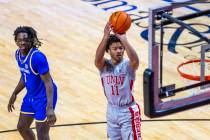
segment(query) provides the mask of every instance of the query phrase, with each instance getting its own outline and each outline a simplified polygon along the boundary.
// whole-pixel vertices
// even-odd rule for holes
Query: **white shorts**
[[[107,130],[108,136],[110,139],[111,140],[141,140],[141,116],[140,109],[138,104],[134,102],[130,106],[122,107],[118,107],[108,104],[107,109]]]

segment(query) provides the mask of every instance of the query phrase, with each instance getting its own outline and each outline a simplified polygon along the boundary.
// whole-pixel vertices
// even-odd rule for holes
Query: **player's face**
[[[122,60],[124,53],[125,48],[124,47],[120,42],[115,42],[117,43],[113,43],[110,45],[109,52],[109,53],[112,59],[113,60],[117,63],[118,63]]]
[[[31,41],[28,37],[28,34],[23,32],[17,34],[16,43],[20,50],[22,54],[27,54],[31,47]]]

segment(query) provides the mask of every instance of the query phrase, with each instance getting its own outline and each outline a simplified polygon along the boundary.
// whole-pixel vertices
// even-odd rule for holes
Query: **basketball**
[[[119,34],[123,34],[124,33],[130,28],[131,24],[131,22],[132,22],[130,17],[126,12],[122,11],[119,11],[112,13],[109,19],[109,23],[110,22],[114,32]]]

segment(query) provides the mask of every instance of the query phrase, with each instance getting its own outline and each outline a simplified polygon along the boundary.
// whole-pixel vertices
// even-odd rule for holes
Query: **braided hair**
[[[23,33],[23,32],[28,34],[28,39],[31,41],[32,45],[33,48],[37,48],[41,46],[42,44],[42,42],[40,42],[37,36],[37,32],[31,27],[27,26],[19,26],[19,28],[18,26],[14,32],[14,40],[17,41],[17,36],[19,33]]]

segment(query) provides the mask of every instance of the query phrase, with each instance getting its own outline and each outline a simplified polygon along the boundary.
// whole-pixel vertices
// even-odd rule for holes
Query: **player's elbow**
[[[103,68],[105,61],[105,59],[103,58],[97,58],[96,56],[95,61],[95,65],[99,70]]]
[[[133,69],[138,69],[139,65],[139,60],[138,59],[136,60],[131,62],[131,65]]]
[[[96,67],[99,65],[99,62],[96,57],[94,63]]]
[[[99,70],[101,67],[101,62],[99,60],[95,59],[95,65]]]

